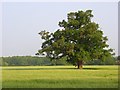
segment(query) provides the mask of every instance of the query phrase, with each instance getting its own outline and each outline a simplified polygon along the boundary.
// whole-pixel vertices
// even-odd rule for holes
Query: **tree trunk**
[[[83,67],[82,68],[83,64],[83,61],[81,60],[77,62],[78,69],[82,69]]]

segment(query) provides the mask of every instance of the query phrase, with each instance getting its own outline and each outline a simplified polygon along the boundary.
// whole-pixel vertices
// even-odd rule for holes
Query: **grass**
[[[3,67],[2,74],[2,82],[3,88],[117,88],[118,86],[118,66],[84,66],[84,68],[83,70],[79,70],[77,69],[73,66],[11,66],[7,67]]]

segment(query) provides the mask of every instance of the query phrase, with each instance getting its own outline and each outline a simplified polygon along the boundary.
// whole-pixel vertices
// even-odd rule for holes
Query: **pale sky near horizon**
[[[59,27],[58,26],[58,22],[62,20],[67,18],[67,13],[72,11],[85,10],[89,9],[93,10],[93,13],[94,17],[92,20],[99,24],[101,29],[103,30],[105,36],[108,36],[109,41],[108,42],[111,48],[115,49],[116,56],[118,53],[118,6],[117,2],[73,2],[48,2],[21,2],[17,3],[13,2],[5,2],[7,3],[3,3],[3,28],[3,32],[2,34],[3,38],[2,40],[3,44],[2,50],[3,48],[3,53],[2,51],[3,56],[14,56],[19,55],[17,56],[35,55],[35,54],[40,47],[42,42],[39,35],[37,34],[42,30],[46,30],[52,32],[56,31]]]

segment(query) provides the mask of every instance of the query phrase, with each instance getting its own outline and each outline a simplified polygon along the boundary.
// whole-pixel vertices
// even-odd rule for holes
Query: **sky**
[[[26,56],[30,55],[33,56],[39,49],[40,48],[43,41],[40,37],[38,33],[43,30],[49,31],[50,32],[54,32],[59,28],[58,23],[60,21],[67,18],[67,13],[76,11],[81,10],[86,10],[90,9],[93,10],[93,14],[94,16],[92,20],[100,25],[100,29],[104,32],[104,35],[108,37],[108,44],[111,46],[109,47],[115,49],[116,56],[118,53],[118,5],[117,7],[118,3],[116,2],[5,2],[3,3],[2,12],[2,16],[3,14],[2,21],[2,28],[3,26],[2,35],[2,56]]]
[[[0,36],[0,56],[2,56],[2,3],[0,1],[0,33],[1,31]]]

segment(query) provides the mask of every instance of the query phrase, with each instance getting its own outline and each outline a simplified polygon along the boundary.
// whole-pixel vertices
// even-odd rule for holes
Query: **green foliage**
[[[55,62],[50,60],[49,58],[45,57],[41,57],[27,56],[13,56],[11,57],[3,57],[3,59],[0,59],[0,65],[7,66],[36,66],[41,65],[39,66],[52,65],[68,65],[68,64],[65,59],[66,58],[61,58],[58,62],[58,60]]]
[[[99,60],[101,59],[90,61],[85,62],[86,65],[117,65],[118,64],[118,60],[114,57],[106,57],[106,60],[105,61]]]
[[[57,65],[71,65],[71,64],[66,62],[66,57],[63,57],[58,60],[55,59],[51,61],[49,58],[45,57],[41,57],[27,56],[15,56],[11,57],[3,57],[3,60],[1,57],[0,62],[0,66],[43,66],[48,65],[52,66]],[[118,63],[117,62],[117,58],[110,57],[112,58],[108,57],[105,61],[97,60],[92,60],[94,61],[89,60],[84,62],[84,64],[89,65],[117,65]]]
[[[120,55],[116,58],[119,60],[120,60]]]
[[[0,57],[0,66],[2,66],[2,57]]]
[[[11,57],[3,57],[3,67],[4,65],[8,66],[22,66],[33,65],[31,66],[38,65],[50,65],[51,63],[50,59],[49,59],[45,57],[39,57],[25,56],[15,56]],[[5,63],[6,64],[4,64],[4,63]]]
[[[93,10],[88,10],[84,11],[72,12],[68,13],[67,18],[68,19],[67,21],[63,20],[64,21],[59,22],[59,26],[63,28],[62,29],[58,29],[56,32],[52,33],[44,31],[42,31],[38,34],[40,34],[42,39],[44,39],[44,41],[41,48],[43,48],[38,51],[37,55],[41,54],[45,54],[48,57],[54,60],[59,60],[59,58],[63,57],[67,57],[67,61],[72,63],[73,64],[74,64],[80,61],[84,61],[85,62],[89,60],[98,60],[98,59],[102,60],[106,60],[106,57],[111,57],[114,53],[113,54],[113,49],[110,49],[108,44],[106,43],[108,40],[109,39],[105,36],[103,36],[103,32],[104,31],[100,30],[99,25],[92,21],[91,20],[92,16],[93,18],[92,11]]]

